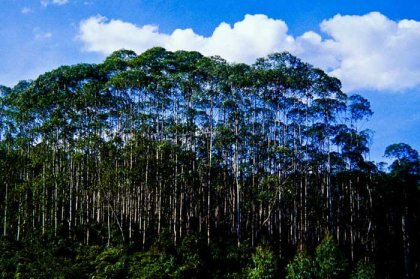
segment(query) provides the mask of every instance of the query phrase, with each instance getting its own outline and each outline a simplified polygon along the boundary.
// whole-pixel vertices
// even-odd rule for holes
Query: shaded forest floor
[[[373,265],[362,260],[358,262],[356,266],[351,266],[348,261],[329,235],[312,251],[300,251],[289,262],[274,249],[268,245],[263,245],[253,248],[245,242],[238,246],[235,240],[228,240],[207,245],[206,237],[201,237],[197,234],[191,234],[183,239],[179,246],[174,246],[169,233],[164,233],[145,251],[139,249],[140,244],[106,246],[102,245],[84,245],[69,239],[53,237],[47,237],[20,242],[4,238],[0,239],[0,278],[290,278],[374,278],[375,270]]]

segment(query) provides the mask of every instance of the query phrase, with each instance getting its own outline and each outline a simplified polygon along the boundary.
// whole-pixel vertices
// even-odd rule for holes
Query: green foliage
[[[375,277],[375,266],[371,263],[363,259],[358,261],[356,266],[350,277],[352,279],[374,279]]]
[[[56,278],[64,276],[67,278],[73,278],[70,276],[66,276],[71,273],[72,258],[74,253],[72,244],[66,241],[50,239],[47,241],[34,240],[30,242],[17,242],[4,239],[0,239],[0,278]]]
[[[246,277],[246,273],[249,269],[243,267],[249,267],[251,262],[251,257],[253,250],[246,241],[242,243],[238,246],[236,241],[222,240],[218,242],[211,243],[210,247],[207,248],[210,254],[210,258],[205,260],[207,261],[206,267],[212,270],[212,276],[215,278],[242,278]]]
[[[14,276],[16,267],[18,263],[16,258],[17,252],[19,249],[19,243],[14,242],[3,238],[1,238],[0,241],[0,278],[13,278]]]
[[[315,268],[314,264],[314,260],[304,251],[299,251],[295,256],[291,262],[286,266],[286,279],[311,279],[313,278],[316,271]]]
[[[387,147],[384,154],[387,157],[396,159],[390,166],[391,171],[396,175],[400,175],[405,173],[413,175],[420,175],[420,159],[419,155],[417,151],[407,144],[403,143],[399,143],[397,144],[393,144]]]
[[[102,253],[103,247],[98,246],[86,245],[79,245],[76,249],[76,256],[72,261],[73,263],[70,268],[66,278],[89,278],[89,275],[95,273],[98,255]]]
[[[139,252],[132,255],[129,259],[129,263],[128,278],[148,278],[152,279],[154,278],[158,279],[163,278],[170,278],[172,273],[174,273],[176,268],[174,256],[170,255],[166,255],[156,250],[152,249],[147,252]]]
[[[346,267],[346,263],[343,259],[337,246],[331,236],[327,235],[321,243],[317,246],[314,259],[315,265],[315,274],[316,278],[325,279],[337,278],[344,272]]]
[[[265,278],[277,278],[277,266],[276,259],[273,253],[270,248],[266,247],[258,246],[255,251],[255,252],[252,256],[252,267],[248,269],[247,273],[247,277],[252,279]]]
[[[298,252],[290,263],[286,267],[286,279],[307,279],[316,278],[325,279],[342,278],[347,267],[347,264],[338,247],[330,235],[327,235],[323,240],[316,248],[313,258],[304,251]]]
[[[95,272],[89,276],[95,278],[121,278],[125,276],[126,268],[126,259],[125,250],[120,247],[111,247],[104,250],[96,257],[95,264]]]
[[[174,278],[194,278],[202,276],[206,273],[206,263],[208,260],[209,252],[205,240],[198,235],[192,234],[183,239],[181,244],[178,250],[179,259],[180,259],[176,270],[174,273]]]

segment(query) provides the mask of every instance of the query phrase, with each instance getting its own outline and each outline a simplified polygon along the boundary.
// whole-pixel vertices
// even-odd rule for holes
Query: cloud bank
[[[409,20],[394,21],[377,12],[373,12],[362,16],[348,15],[337,15],[332,18],[324,20],[320,25],[321,34],[310,30],[299,36],[293,36],[288,33],[288,26],[283,20],[269,18],[265,15],[246,15],[244,19],[231,25],[223,22],[207,37],[199,35],[191,29],[176,29],[171,34],[161,33],[157,25],[148,25],[140,26],[120,20],[109,20],[102,16],[94,16],[80,22],[78,38],[83,42],[85,51],[101,53],[105,55],[122,48],[131,49],[139,53],[155,46],[161,46],[169,50],[195,50],[207,55],[219,55],[229,61],[252,63],[258,58],[274,52],[287,51],[341,79],[346,90],[350,91],[364,89],[400,91],[420,86],[420,21]]]

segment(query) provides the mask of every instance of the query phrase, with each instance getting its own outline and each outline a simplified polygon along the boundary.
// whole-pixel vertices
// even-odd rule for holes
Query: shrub
[[[359,260],[354,270],[351,275],[351,279],[371,279],[375,278],[375,268],[373,264],[364,260]]]
[[[175,268],[174,260],[173,256],[166,255],[157,251],[157,250],[152,249],[149,251],[144,253],[142,252],[136,253],[131,256],[129,262],[129,278],[155,278],[157,279],[170,278],[170,275],[174,272]]]
[[[253,268],[249,269],[248,274],[248,278],[256,279],[259,278],[275,278],[275,276],[277,269],[276,261],[274,256],[272,252],[269,248],[258,246],[255,252],[252,256]]]
[[[345,271],[346,263],[342,258],[340,254],[337,246],[330,235],[327,235],[321,243],[317,246],[315,253],[315,274],[316,278],[325,279],[337,278],[341,274]]]
[[[304,251],[302,251],[297,253],[293,260],[287,265],[286,270],[287,276],[286,274],[286,279],[312,279],[314,276],[314,262],[312,258]]]
[[[112,247],[106,249],[96,257],[95,263],[96,267],[94,274],[91,274],[91,277],[96,278],[124,278],[126,271],[126,261],[125,250],[122,248],[116,247]]]

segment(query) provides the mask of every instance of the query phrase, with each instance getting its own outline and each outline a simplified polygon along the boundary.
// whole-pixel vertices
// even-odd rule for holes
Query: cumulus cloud
[[[171,34],[161,33],[157,25],[148,25],[140,26],[120,20],[109,20],[102,16],[94,16],[80,22],[78,38],[83,42],[85,51],[97,52],[107,55],[120,48],[132,49],[139,53],[155,46],[162,46],[169,50],[196,50],[206,55],[219,55],[230,61],[252,63],[257,58],[274,52],[288,51],[341,79],[346,90],[369,89],[397,91],[420,86],[420,22],[412,20],[393,21],[376,11],[362,16],[347,16],[337,15],[320,23],[321,34],[310,30],[299,36],[289,35],[287,25],[283,20],[269,18],[265,15],[246,15],[244,19],[231,25],[223,22],[216,27],[211,35],[207,37],[199,35],[191,29],[176,29]]]
[[[49,5],[57,5],[59,6],[67,4],[70,1],[66,0],[41,0],[41,5],[44,5],[42,6],[47,7]]]
[[[151,47],[158,46],[162,46],[170,50],[197,50],[206,55],[220,55],[230,61],[240,61],[252,63],[256,58],[278,50],[284,46],[293,42],[293,38],[287,34],[287,26],[284,21],[271,19],[264,15],[246,15],[244,20],[236,23],[232,26],[226,23],[221,23],[214,31],[210,37],[204,37],[196,33],[191,29],[176,29],[170,34],[166,34],[159,32],[158,26],[152,25],[137,26],[131,23],[124,22],[120,20],[112,20],[108,21],[105,17],[99,16],[92,17],[85,20],[80,23],[80,32],[79,37],[84,42],[85,50],[108,54],[117,49],[123,48],[132,49],[140,53]]]
[[[321,30],[330,36],[333,40],[329,44],[331,51],[339,62],[338,66],[334,67],[331,73],[344,81],[352,88],[365,88],[401,90],[415,87],[420,85],[420,22],[412,20],[402,20],[398,22],[389,19],[379,13],[371,13],[363,16],[344,16],[338,15],[321,23]]]

